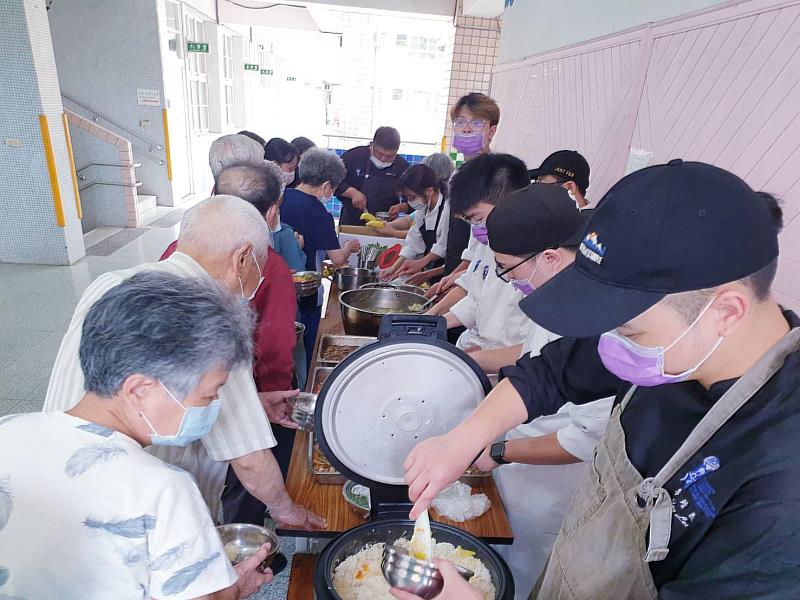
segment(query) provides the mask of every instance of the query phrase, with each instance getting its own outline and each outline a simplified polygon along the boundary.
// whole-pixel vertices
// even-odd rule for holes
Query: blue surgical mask
[[[165,385],[161,384],[167,393],[184,411],[183,417],[176,433],[170,436],[160,436],[145,415],[140,413],[152,432],[151,443],[157,446],[164,446],[185,447],[190,443],[206,436],[211,430],[218,417],[222,403],[222,399],[216,399],[207,406],[201,407],[185,407]]]
[[[250,302],[255,296],[257,292],[261,286],[265,278],[261,273],[261,268],[253,252],[251,250],[251,256],[257,267],[260,277],[257,285],[254,289],[250,296],[245,296],[244,292],[243,283],[241,278],[239,275],[238,277],[240,285],[241,294],[241,298],[239,299],[242,304],[246,304]]]

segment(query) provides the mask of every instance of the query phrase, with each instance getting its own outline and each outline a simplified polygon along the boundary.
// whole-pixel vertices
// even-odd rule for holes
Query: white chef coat
[[[219,416],[211,431],[201,440],[184,447],[148,446],[147,451],[191,473],[210,509],[212,518],[217,518],[229,460],[277,445],[269,422],[259,398],[252,375],[252,367],[250,363],[231,370],[225,385],[220,388],[218,397],[223,401]],[[109,290],[140,271],[160,271],[187,277],[209,277],[205,270],[188,255],[176,252],[165,261],[143,264],[130,269],[106,273],[95,280],[84,292],[61,344],[48,387],[43,411],[68,411],[77,404],[85,392],[79,357],[79,349],[84,318],[93,305]]]
[[[514,577],[517,600],[527,600],[548,558],[574,491],[581,478],[598,442],[605,432],[614,398],[610,397],[581,405],[566,403],[556,414],[541,416],[508,432],[506,440],[544,436],[556,432],[559,444],[568,452],[585,462],[566,465],[531,465],[515,463],[501,466],[494,474],[515,538],[513,545],[495,547],[508,563]],[[544,346],[560,337],[534,324],[533,331],[523,346],[523,355],[538,356]]]
[[[436,205],[430,211],[425,207],[415,210],[413,214],[413,222],[407,234],[405,244],[399,255],[407,260],[419,258],[425,255],[425,243],[421,233],[423,229],[431,230],[437,226],[437,219],[440,221],[436,230],[436,240],[430,252],[441,258],[445,258],[449,230],[450,204],[444,200],[443,195],[439,193]],[[441,218],[439,218],[439,211],[441,205]],[[443,206],[439,203],[445,202]]]
[[[477,250],[483,245],[470,233],[468,245],[466,249],[462,252],[461,259],[467,261],[472,261],[475,257]]]
[[[533,331],[534,324],[520,309],[518,305],[523,298],[523,294],[496,275],[494,254],[489,246],[479,244],[469,268],[456,279],[456,284],[467,291],[467,296],[454,305],[450,310],[467,330],[459,337],[456,345],[460,348],[478,347],[482,349],[494,349],[522,344]]]

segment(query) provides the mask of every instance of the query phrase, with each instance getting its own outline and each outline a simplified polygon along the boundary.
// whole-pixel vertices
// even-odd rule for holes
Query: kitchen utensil
[[[292,278],[294,283],[297,294],[302,298],[314,296],[317,292],[321,284],[322,276],[320,272],[314,271],[299,271],[292,274]]]
[[[323,335],[319,342],[317,360],[318,365],[334,366],[343,360],[346,356],[335,359],[331,357],[332,351],[338,347],[353,348],[354,351],[375,341],[377,338],[369,336],[329,335]]]
[[[424,510],[416,519],[414,531],[411,541],[409,550],[411,555],[415,558],[422,561],[431,561],[433,557],[432,554],[432,539],[428,511]]]
[[[216,528],[221,540],[227,557],[234,565],[248,558],[256,553],[263,544],[270,543],[270,548],[268,556],[258,567],[259,572],[263,572],[274,564],[278,555],[279,543],[279,538],[274,532],[264,527],[245,523],[220,525]]]
[[[392,587],[413,593],[423,598],[433,598],[441,592],[444,583],[440,572],[433,562],[417,559],[401,547],[387,544],[384,547],[381,569],[385,579]],[[456,570],[467,582],[475,575],[473,571],[454,564]]]
[[[342,600],[333,585],[333,574],[336,567],[344,560],[367,546],[377,543],[392,544],[399,538],[409,538],[413,530],[414,522],[400,519],[392,519],[384,521],[371,522],[342,533],[329,543],[320,555],[315,568],[314,585],[317,600]],[[431,526],[433,535],[437,542],[446,542],[475,552],[475,557],[483,562],[489,572],[496,590],[496,600],[513,600],[515,591],[513,579],[507,566],[501,557],[485,542],[465,532],[454,527],[433,522]]]
[[[420,295],[424,295],[424,291],[422,287],[415,286],[400,282],[391,281],[389,282],[379,282],[362,285],[359,289],[370,289],[374,288],[381,289],[391,289],[413,293]]]
[[[342,490],[344,498],[354,511],[365,520],[369,519],[371,507],[369,489],[352,481],[348,480],[344,485]]]
[[[381,319],[387,314],[416,314],[427,300],[424,296],[403,291],[384,288],[368,288],[349,291],[341,294],[339,299],[345,333],[349,335],[376,336],[380,327]]]
[[[288,403],[292,406],[292,413],[291,417],[292,421],[298,425],[299,429],[306,431],[313,431],[314,421],[314,414],[317,398],[317,394],[302,392],[296,396],[287,399]]]
[[[377,281],[377,275],[370,270],[363,268],[356,268],[348,266],[345,266],[336,268],[333,276],[337,289],[341,292],[358,289],[362,285]]]

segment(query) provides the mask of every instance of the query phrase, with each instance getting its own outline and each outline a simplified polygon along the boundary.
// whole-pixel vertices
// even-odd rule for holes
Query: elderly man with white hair
[[[102,275],[89,286],[81,299],[59,350],[49,384],[44,410],[70,410],[84,394],[84,380],[79,367],[78,356],[83,321],[87,313],[103,294],[135,274],[144,271],[161,271],[194,278],[215,279],[247,304],[262,284],[261,266],[267,260],[270,235],[258,210],[243,200],[230,196],[215,196],[195,206],[184,215],[176,252],[168,259]],[[324,520],[292,501],[286,490],[280,470],[270,449],[275,445],[275,439],[254,384],[251,365],[247,364],[232,370],[225,385],[220,389],[219,396],[223,401],[219,418],[210,433],[185,448],[161,447],[156,450],[159,457],[192,473],[214,517],[218,515],[221,496],[229,462],[249,492],[267,505],[273,518],[281,524],[314,528],[325,527]]]
[[[209,151],[209,164],[215,183],[220,173],[227,167],[236,164],[247,164],[260,165],[264,164],[264,148],[257,142],[248,136],[237,134],[229,134],[217,138],[212,144]]]
[[[0,597],[57,600],[65,598],[99,599],[231,599],[249,596],[272,578],[271,572],[257,570],[269,549],[264,545],[257,554],[232,568],[201,496],[191,476],[148,455],[142,448],[151,445],[183,446],[211,429],[224,401],[216,398],[231,370],[250,361],[251,314],[225,288],[208,278],[185,277],[164,272],[142,271],[111,288],[91,308],[83,321],[79,366],[86,390],[71,411],[6,416],[0,419]],[[33,557],[47,557],[47,566]]]

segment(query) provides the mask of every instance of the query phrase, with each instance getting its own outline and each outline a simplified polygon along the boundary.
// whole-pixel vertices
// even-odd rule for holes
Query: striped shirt
[[[147,448],[150,453],[193,474],[214,519],[217,518],[229,460],[275,446],[276,442],[269,422],[258,396],[252,375],[252,364],[237,367],[230,372],[227,382],[219,391],[222,407],[217,421],[207,436],[183,448],[177,447],[151,446]],[[148,263],[129,269],[107,273],[97,278],[87,289],[79,302],[59,350],[48,387],[43,411],[67,411],[76,405],[84,394],[84,380],[79,358],[79,349],[84,318],[93,305],[109,290],[140,271],[161,271],[187,277],[209,277],[206,271],[188,255],[176,251],[168,260],[156,263]]]

